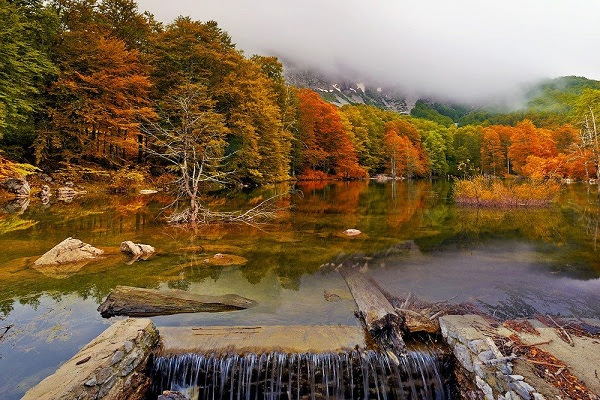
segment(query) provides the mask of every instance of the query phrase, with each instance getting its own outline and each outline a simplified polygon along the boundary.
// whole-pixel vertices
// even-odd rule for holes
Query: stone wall
[[[475,315],[464,315],[462,316],[445,316],[440,318],[440,327],[444,338],[452,350],[461,369],[458,373],[464,375],[468,379],[458,379],[462,397],[470,399],[501,400],[542,400],[546,398],[527,382],[523,376],[514,374],[512,362],[501,354],[491,338],[487,337],[483,332],[489,324],[482,318]],[[461,380],[465,383],[461,386]]]
[[[28,391],[22,399],[29,400],[52,400],[89,399],[142,400],[151,382],[144,372],[148,358],[158,342],[159,337],[157,329],[149,319],[127,319],[116,322],[64,364],[53,374]]]

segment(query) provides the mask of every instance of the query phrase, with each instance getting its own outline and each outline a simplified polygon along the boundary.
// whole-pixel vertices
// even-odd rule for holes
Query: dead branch
[[[545,315],[549,318],[564,336],[564,337],[568,339],[569,340],[564,340],[572,347],[576,346],[575,345],[573,339],[564,327],[556,322],[549,314]],[[563,338],[562,335],[561,338]]]
[[[400,308],[402,309],[406,309],[408,307],[409,303],[412,298],[413,294],[412,292],[409,292],[406,299]]]
[[[14,327],[14,325],[9,325],[4,327],[0,327],[0,330],[4,330],[5,331],[0,334],[0,340],[2,340],[6,334],[7,334],[10,329]]]
[[[174,214],[170,217],[169,222],[173,224],[180,224],[201,223],[205,224],[218,223],[237,223],[246,224],[254,226],[266,223],[274,219],[278,213],[285,210],[285,208],[276,206],[277,200],[288,194],[287,193],[272,196],[253,207],[244,211],[239,210],[235,211],[227,212],[214,211],[198,205],[198,211],[194,222],[192,210],[189,208]]]

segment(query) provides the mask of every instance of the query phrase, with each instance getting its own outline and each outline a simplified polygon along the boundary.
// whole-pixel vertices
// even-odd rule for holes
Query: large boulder
[[[147,257],[151,255],[155,252],[155,248],[152,246],[144,244],[137,244],[131,241],[125,241],[120,244],[120,251],[124,253],[129,254],[137,258],[142,258]]]
[[[74,183],[70,181],[68,181],[61,187],[57,189],[57,200],[62,201],[68,203],[72,202],[75,196],[85,194],[88,192],[82,187],[78,187],[76,191]]]
[[[3,212],[10,214],[21,214],[26,211],[30,204],[30,199],[27,197],[18,197],[5,204],[3,208]]]
[[[83,261],[96,259],[103,254],[103,250],[94,247],[81,241],[81,240],[69,237],[50,250],[33,263],[36,265],[49,265],[70,263],[74,263]]]
[[[5,189],[9,192],[14,194],[19,197],[29,197],[31,190],[29,183],[25,179],[13,178],[9,178],[4,181],[3,185]]]

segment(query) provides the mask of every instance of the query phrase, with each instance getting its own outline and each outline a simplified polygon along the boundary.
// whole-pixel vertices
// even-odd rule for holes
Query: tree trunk
[[[352,266],[346,266],[340,269],[340,273],[345,280],[356,303],[361,320],[372,337],[380,346],[396,353],[400,353],[406,351],[406,346],[402,337],[402,329],[404,325],[404,319],[399,315],[374,281],[359,271],[357,264]]]
[[[232,294],[217,296],[200,295],[181,290],[159,290],[122,286],[117,286],[97,309],[104,318],[120,315],[136,317],[167,315],[182,313],[209,312],[219,312],[245,309],[255,306],[256,302],[240,296]]]
[[[196,198],[196,195],[193,195],[190,199],[190,222],[191,224],[195,224],[197,223],[199,208]]]
[[[142,164],[143,158],[143,136],[142,134],[138,134],[138,152],[137,161],[138,165],[141,164]]]

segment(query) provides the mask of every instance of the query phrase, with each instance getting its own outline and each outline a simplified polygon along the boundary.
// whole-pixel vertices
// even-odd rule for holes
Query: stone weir
[[[371,398],[450,399],[450,387],[446,379],[450,368],[443,356],[427,350],[411,350],[399,357],[373,350],[363,329],[357,326],[249,326],[157,327],[148,319],[129,319],[116,322],[51,375],[26,393],[24,399],[148,399],[157,400],[166,389],[183,393],[181,399],[220,398],[298,398]]]

